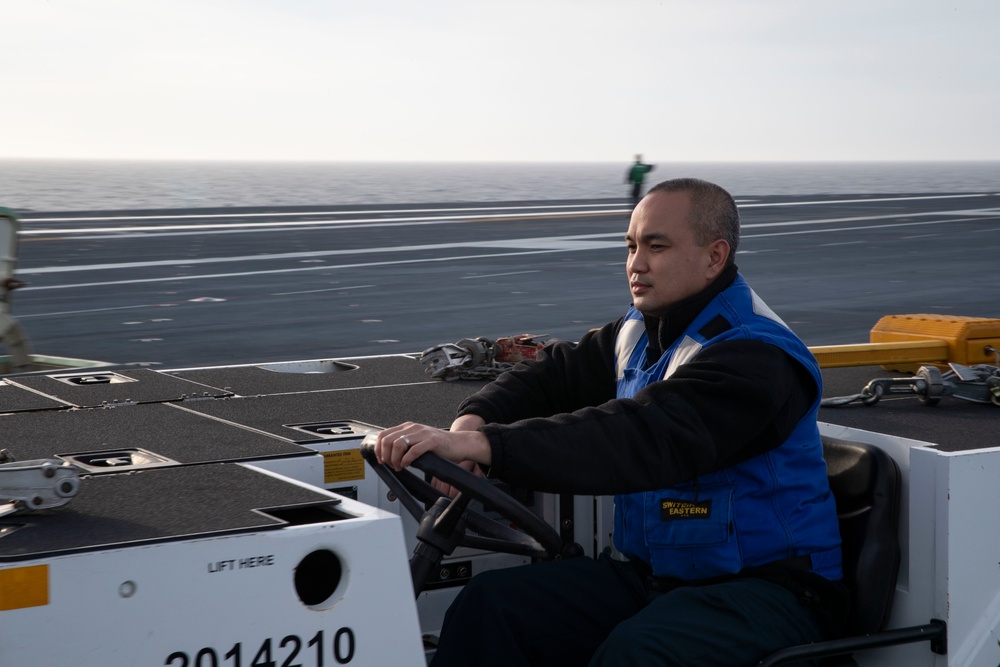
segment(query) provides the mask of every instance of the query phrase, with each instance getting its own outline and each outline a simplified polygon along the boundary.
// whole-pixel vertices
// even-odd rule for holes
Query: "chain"
[[[952,370],[943,374],[934,366],[922,366],[912,378],[880,378],[872,380],[857,394],[828,398],[821,401],[821,407],[842,407],[858,401],[867,406],[873,406],[887,394],[901,394],[916,395],[923,404],[932,405],[937,404],[944,395],[979,403],[989,403],[1000,406],[1000,367],[982,364],[973,367],[951,364]],[[987,351],[996,351],[988,346]]]
[[[830,408],[831,407],[842,407],[858,401],[860,401],[867,406],[873,406],[881,399],[882,395],[881,386],[876,384],[876,391],[871,391],[867,385],[860,393],[846,396],[826,398],[821,401],[820,407]]]

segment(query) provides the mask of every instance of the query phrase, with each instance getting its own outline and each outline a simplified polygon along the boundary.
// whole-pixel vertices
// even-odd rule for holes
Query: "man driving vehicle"
[[[806,346],[752,290],[734,264],[740,234],[738,209],[731,195],[716,184],[686,177],[655,185],[633,210],[625,239],[631,305],[621,319],[583,335],[577,344],[557,342],[545,347],[537,361],[521,363],[464,401],[449,431],[409,422],[381,431],[374,450],[380,461],[399,470],[428,450],[467,466],[478,464],[492,478],[543,492],[615,496],[615,552],[482,572],[471,579],[449,609],[432,666],[586,665],[597,666],[650,665],[750,666],[778,648],[837,637],[849,604],[841,582],[840,536],[817,425],[821,386],[820,368]]]

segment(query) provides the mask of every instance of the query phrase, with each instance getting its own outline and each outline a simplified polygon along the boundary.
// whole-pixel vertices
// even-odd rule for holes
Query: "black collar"
[[[647,349],[647,365],[655,364],[662,354],[704,309],[710,301],[734,282],[738,274],[738,268],[733,264],[725,268],[715,281],[698,293],[671,305],[663,316],[659,318],[643,314],[643,318],[649,342]]]

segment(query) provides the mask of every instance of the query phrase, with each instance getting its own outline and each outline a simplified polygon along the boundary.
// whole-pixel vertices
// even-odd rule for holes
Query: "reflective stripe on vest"
[[[623,323],[616,340],[616,381],[620,381],[624,374],[624,370],[637,344],[645,330],[643,319],[626,319]]]

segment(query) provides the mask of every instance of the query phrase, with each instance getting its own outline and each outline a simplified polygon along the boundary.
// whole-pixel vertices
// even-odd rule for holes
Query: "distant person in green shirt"
[[[633,206],[637,205],[642,194],[642,189],[645,179],[646,174],[654,169],[654,165],[642,163],[642,154],[637,154],[634,163],[630,168],[627,174],[625,182],[632,184],[632,194]]]

